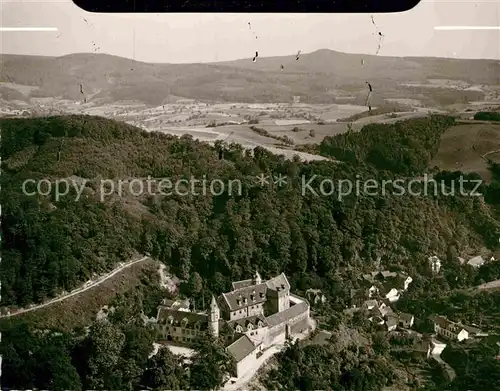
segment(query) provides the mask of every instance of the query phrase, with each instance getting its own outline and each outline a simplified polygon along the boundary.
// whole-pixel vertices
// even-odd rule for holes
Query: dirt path
[[[114,269],[110,272],[100,277],[95,281],[88,285],[78,288],[67,294],[30,308],[21,309],[13,313],[5,315],[0,315],[0,318],[7,318],[37,310],[55,303],[60,302],[69,298],[80,294],[99,285],[123,270],[135,264],[143,261],[150,258],[146,255],[145,257],[127,262],[121,265]]]
[[[500,288],[500,280],[494,280],[496,281],[491,281],[480,285],[475,288],[475,289],[480,290],[487,290],[491,289]]]
[[[486,153],[483,155],[482,156],[483,159],[487,156],[491,154],[494,154],[500,152],[500,149],[495,149],[497,150],[490,151]]]
[[[440,357],[440,355],[433,354],[432,357],[432,358],[445,368],[445,369],[449,376],[451,381],[453,381],[456,377],[456,373],[454,369]]]

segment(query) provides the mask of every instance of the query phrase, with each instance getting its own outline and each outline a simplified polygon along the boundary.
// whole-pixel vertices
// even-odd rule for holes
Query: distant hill
[[[332,74],[342,78],[347,78],[355,80],[376,80],[383,79],[402,82],[419,81],[425,81],[429,79],[441,79],[462,80],[474,84],[494,84],[498,83],[499,62],[495,60],[476,60],[423,57],[395,57],[361,54],[349,54],[326,49],[321,49],[311,53],[300,55],[300,59],[296,61],[294,56],[268,57],[259,58],[255,64],[249,59],[217,63],[223,65],[248,69],[256,69],[269,72],[280,72],[280,64],[284,65],[283,73],[313,73]]]
[[[79,85],[82,84],[87,101],[110,102],[121,100],[138,100],[150,105],[159,105],[172,95],[180,97],[214,101],[264,102],[292,101],[294,95],[301,95],[301,102],[318,103],[330,103],[343,96],[353,96],[362,104],[366,94],[365,81],[370,80],[379,99],[414,97],[436,105],[480,99],[485,95],[479,91],[463,91],[444,89],[401,86],[403,82],[426,83],[428,79],[450,79],[475,84],[493,85],[498,83],[499,61],[489,60],[470,60],[435,58],[404,58],[342,53],[324,49],[308,54],[303,54],[297,62],[294,56],[261,58],[254,63],[249,59],[218,63],[200,64],[172,64],[146,63],[111,55],[82,53],[56,57],[13,55],[2,55],[0,82],[40,87],[30,92],[29,97],[51,97],[75,100],[83,99]],[[284,70],[280,71],[280,64],[284,64]],[[9,97],[14,94],[3,94]]]

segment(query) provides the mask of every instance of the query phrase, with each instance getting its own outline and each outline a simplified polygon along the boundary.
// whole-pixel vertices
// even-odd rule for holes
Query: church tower
[[[210,317],[209,324],[212,335],[216,338],[218,337],[219,333],[219,328],[220,310],[216,300],[214,296],[212,294],[212,298],[210,306]]]
[[[258,285],[262,283],[262,279],[260,275],[257,270],[256,270],[253,280],[253,284],[256,285]]]

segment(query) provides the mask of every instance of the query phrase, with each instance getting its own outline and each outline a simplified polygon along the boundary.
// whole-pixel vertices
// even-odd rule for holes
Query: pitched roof
[[[431,315],[430,317],[429,315],[429,319],[442,328],[446,328],[450,322],[448,319],[442,316],[438,315]]]
[[[379,307],[379,309],[378,310],[383,317],[387,315],[392,314],[393,312],[392,308],[390,306],[387,306],[383,307]]]
[[[177,300],[172,304],[172,308],[176,308],[177,309],[181,308],[188,309],[190,308],[190,301],[189,299],[185,299],[183,300]]]
[[[187,321],[185,327],[189,328],[193,328],[195,324],[198,324],[201,329],[207,328],[208,324],[208,315],[184,311],[178,311],[178,310],[162,306],[160,306],[158,311],[157,318],[157,322],[161,324],[165,324],[171,320],[173,325],[182,325],[183,320]]]
[[[255,345],[252,342],[245,334],[237,340],[226,348],[227,352],[231,354],[237,362],[242,360],[250,354],[256,349]]]
[[[230,310],[230,311],[234,311],[240,309],[248,307],[249,305],[253,305],[261,303],[266,301],[267,286],[266,283],[261,283],[261,284],[240,288],[231,292],[222,294],[222,301],[226,303]]]
[[[412,318],[414,318],[414,316],[408,313],[400,313],[399,318],[402,321],[407,322],[411,322]]]
[[[473,334],[478,334],[482,333],[482,330],[476,327],[466,325],[462,325],[463,328],[470,334],[475,335]]]
[[[369,300],[366,300],[363,304],[364,306],[369,307],[369,306],[376,307],[378,306],[378,304],[377,300],[373,299]]]
[[[176,302],[175,300],[168,299],[164,298],[166,299],[163,299],[163,305],[164,305],[168,307],[172,307]]]
[[[290,289],[290,285],[284,273],[281,273],[281,274],[265,282],[267,288],[273,291],[289,291]]]
[[[241,288],[247,287],[251,285],[252,285],[253,281],[252,279],[245,279],[247,280],[235,281],[237,282],[232,282],[232,286],[233,290],[237,290]]]
[[[364,279],[369,282],[373,282],[374,278],[380,273],[378,271],[374,271],[367,274],[364,274],[362,275],[363,279]]]
[[[468,332],[469,332],[466,327],[460,323],[454,322],[450,320],[443,316],[437,315],[433,315],[435,316],[431,316],[431,319],[441,328],[451,331],[455,333],[464,330]]]
[[[392,316],[388,316],[388,318],[386,322],[386,326],[389,328],[390,327],[396,326],[398,322],[398,320],[397,318]]]
[[[229,326],[234,329],[237,325],[239,325],[245,328],[247,327],[249,323],[253,325],[253,326],[257,326],[259,321],[263,323],[262,327],[267,326],[266,318],[262,315],[255,315],[257,316],[252,316],[235,320],[229,321],[227,322],[228,326]]]
[[[485,261],[481,256],[477,256],[472,258],[466,263],[473,266],[480,266],[484,264],[485,262]]]
[[[287,309],[281,312],[268,316],[266,319],[268,326],[271,327],[281,324],[292,318],[296,317],[305,311],[309,308],[309,304],[305,301],[300,303],[292,305]]]
[[[397,276],[397,273],[395,272],[385,271],[381,271],[380,274],[384,279],[387,278],[392,278]]]

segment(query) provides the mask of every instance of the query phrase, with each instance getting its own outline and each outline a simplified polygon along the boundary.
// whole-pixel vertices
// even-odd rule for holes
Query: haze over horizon
[[[132,14],[92,14],[80,9],[69,0],[42,1],[24,0],[18,1],[2,0],[1,24],[5,27],[56,27],[58,32],[2,32],[0,52],[6,54],[44,55],[57,57],[77,53],[104,53],[151,63],[200,63],[230,61],[252,57],[257,50],[260,57],[295,56],[298,50],[305,54],[321,49],[330,49],[338,52],[375,55],[377,51],[378,41],[377,31],[368,14]],[[451,2],[425,0],[411,10],[403,13],[373,15],[377,26],[384,36],[378,55],[396,57],[435,57],[476,59],[500,59],[500,31],[436,31],[433,27],[443,25],[496,26],[500,25],[500,3],[494,0],[473,3],[462,0]]]
[[[173,65],[182,64],[186,65],[201,64],[221,64],[238,61],[246,60],[250,60],[252,56],[237,58],[214,62],[203,61],[188,63],[164,62],[144,61],[127,56],[123,56],[115,54],[102,52],[77,52],[69,53],[57,56],[38,54],[5,53],[0,53],[2,55],[43,57],[52,58],[58,58],[75,55],[104,55],[122,58],[148,64],[169,64]],[[447,59],[488,61],[489,59],[494,61],[497,59],[487,58],[466,58],[452,57],[430,56],[414,56],[378,55],[378,57],[407,58],[415,57],[426,58],[440,58]],[[301,51],[301,56],[315,53],[323,51],[328,51],[343,54],[349,54],[363,56],[363,55],[370,56],[370,55],[375,56],[375,55],[368,53],[342,52],[326,48],[320,48],[310,52],[305,52]],[[286,55],[274,55],[264,56],[259,54],[259,58],[273,58],[290,57]]]

